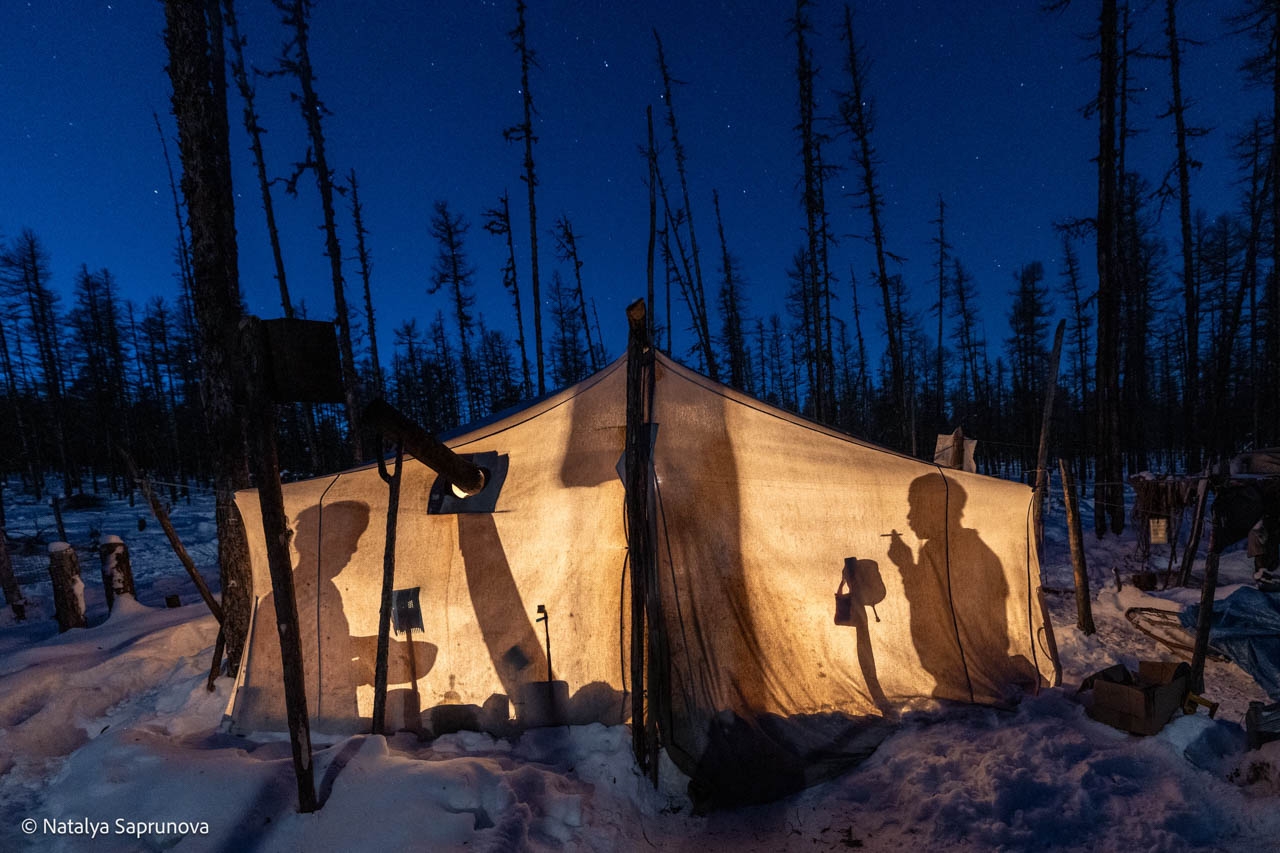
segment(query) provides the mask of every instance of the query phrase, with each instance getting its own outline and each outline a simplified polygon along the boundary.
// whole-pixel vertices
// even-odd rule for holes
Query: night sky
[[[533,72],[543,287],[556,265],[548,231],[556,216],[568,214],[579,234],[585,289],[597,306],[611,355],[619,353],[625,330],[622,308],[644,292],[648,213],[643,146],[647,104],[664,116],[652,31],[660,30],[672,74],[685,83],[673,94],[692,183],[692,204],[708,279],[719,269],[710,193],[720,191],[727,238],[748,282],[751,315],[781,312],[790,260],[803,241],[794,44],[788,33],[792,4],[776,2],[535,2],[530,3],[528,36],[542,66]],[[994,351],[1007,334],[1007,295],[1019,266],[1040,259],[1056,286],[1061,252],[1053,222],[1095,212],[1097,126],[1080,112],[1097,87],[1096,63],[1088,59],[1097,3],[1077,1],[1063,14],[1045,14],[1038,3],[862,2],[854,18],[870,67],[888,242],[921,311],[931,303],[937,197],[946,200],[948,241],[986,295],[987,338]],[[424,329],[446,302],[425,293],[436,251],[428,230],[433,201],[445,200],[472,223],[465,245],[477,272],[477,301],[489,324],[511,328],[509,300],[500,283],[501,241],[483,231],[481,215],[506,189],[512,197],[523,287],[529,283],[521,146],[501,137],[521,116],[518,61],[506,32],[515,24],[514,2],[318,2],[311,23],[318,92],[332,113],[325,123],[330,163],[340,176],[356,169],[366,216],[383,361],[389,362],[393,330],[411,317]],[[112,270],[123,296],[140,304],[153,295],[176,297],[175,218],[153,112],[158,113],[178,169],[159,0],[10,1],[0,27],[0,237],[32,228],[51,254],[54,283],[68,305],[79,265]],[[1194,150],[1206,165],[1193,179],[1193,204],[1213,216],[1236,208],[1230,141],[1264,105],[1264,92],[1245,89],[1236,66],[1251,46],[1222,22],[1223,3],[1183,2],[1179,26],[1207,46],[1190,48],[1182,70],[1195,124],[1215,128]],[[230,88],[242,288],[251,312],[267,318],[282,315],[239,99]],[[332,296],[314,180],[307,176],[296,199],[275,188],[293,294],[313,319],[332,317]],[[1171,120],[1156,118],[1168,101],[1167,64],[1150,60],[1133,69],[1139,91],[1129,162],[1157,184],[1173,156]],[[834,228],[845,237],[833,257],[842,316],[849,317],[848,270],[858,273],[866,333],[878,335],[865,212],[837,190],[851,178],[846,172],[827,190]],[[269,170],[286,176],[305,150],[300,117],[284,78],[257,81]],[[843,6],[820,1],[812,7],[820,113],[834,115],[835,91],[847,86],[838,34]],[[239,0],[238,9],[251,63],[271,68],[286,36],[267,0]],[[1138,24],[1134,37],[1152,50],[1164,46],[1158,7]],[[342,201],[339,222],[344,257],[356,253],[347,202]],[[824,152],[830,163],[849,164],[848,142],[838,138]],[[671,186],[676,179],[663,124],[657,124]],[[1161,225],[1177,253],[1174,208]],[[354,262],[343,266],[350,288],[358,281]],[[1092,243],[1077,247],[1090,272]]]

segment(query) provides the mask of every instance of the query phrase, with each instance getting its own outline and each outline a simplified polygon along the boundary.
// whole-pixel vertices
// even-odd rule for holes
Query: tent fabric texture
[[[869,755],[902,709],[923,698],[1003,705],[1053,679],[1057,660],[1037,594],[1041,576],[1030,524],[1031,491],[1024,485],[932,465],[857,440],[725,388],[657,354],[646,366],[652,462],[647,485],[659,604],[658,624],[665,689],[641,685],[661,744],[700,796],[713,805],[770,799],[830,776]],[[395,589],[417,589],[423,629],[392,634],[386,726],[434,732],[471,727],[502,734],[549,719],[570,724],[627,722],[631,715],[631,605],[624,481],[627,373],[625,356],[593,377],[446,443],[482,467],[505,470],[477,498],[453,499],[431,470],[405,457],[397,521]],[[312,730],[339,733],[369,729],[389,490],[374,465],[284,486]],[[236,496],[249,534],[257,602],[246,657],[231,707],[234,731],[283,730],[286,726],[275,613],[256,491]],[[464,511],[481,497],[490,511]]]
[[[1252,587],[1243,586],[1222,600],[1214,603],[1210,632],[1211,640],[1214,646],[1223,650],[1240,667],[1251,674],[1272,700],[1280,702],[1280,593],[1264,592]],[[1199,604],[1191,604],[1182,610],[1179,618],[1184,627],[1194,631],[1198,623],[1201,608]]]

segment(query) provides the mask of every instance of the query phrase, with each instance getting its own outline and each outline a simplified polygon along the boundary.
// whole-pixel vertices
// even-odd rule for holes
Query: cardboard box
[[[1122,730],[1139,735],[1152,735],[1160,731],[1182,706],[1189,691],[1190,667],[1186,662],[1164,662],[1142,661],[1136,674],[1119,665],[1108,668],[1087,679],[1081,689],[1086,689],[1092,681],[1093,703],[1088,712],[1092,718]]]

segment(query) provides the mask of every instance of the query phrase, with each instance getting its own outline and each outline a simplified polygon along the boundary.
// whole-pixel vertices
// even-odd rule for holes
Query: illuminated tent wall
[[[652,512],[670,693],[646,696],[668,753],[712,802],[774,797],[863,758],[883,736],[885,718],[921,696],[1000,705],[1052,678],[1056,664],[1036,593],[1040,572],[1029,525],[1031,491],[1023,485],[936,467],[850,438],[713,383],[657,354],[654,366]],[[630,600],[621,459],[625,445],[626,358],[570,389],[448,442],[457,451],[506,474],[493,513],[429,514],[434,473],[414,460],[405,460],[399,512],[395,587],[418,588],[425,630],[392,635],[388,725],[436,728],[461,720],[500,733],[530,711],[532,684],[548,678],[543,625],[535,622],[537,605],[547,609],[554,679],[568,683],[560,710],[570,722],[621,723],[630,717]],[[368,730],[389,488],[372,466],[283,487],[292,540],[311,726],[321,732]],[[248,653],[232,703],[238,731],[285,729],[279,646],[256,492],[241,492],[237,499],[250,536],[257,603]]]

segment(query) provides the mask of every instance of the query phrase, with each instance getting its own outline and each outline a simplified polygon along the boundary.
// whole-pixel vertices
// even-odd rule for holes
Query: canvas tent
[[[647,715],[657,720],[662,747],[712,802],[775,797],[866,756],[897,709],[920,696],[997,705],[1052,679],[1057,662],[1037,595],[1039,567],[1029,526],[1031,494],[1027,487],[906,458],[761,403],[656,355],[647,364],[653,459],[649,482],[666,689],[647,684]],[[424,630],[392,635],[388,724],[432,729],[464,722],[500,733],[528,718],[548,676],[547,637],[554,680],[563,683],[558,714],[568,722],[626,722],[631,706],[627,523],[621,461],[626,437],[626,357],[571,388],[446,443],[502,477],[493,511],[452,512],[467,505],[443,493],[432,470],[406,459],[399,506],[395,588],[417,590]],[[313,731],[367,731],[370,719],[388,488],[371,466],[285,486]],[[257,603],[248,650],[230,708],[239,731],[285,729],[279,648],[256,494],[244,491],[237,497],[250,537]],[[541,604],[549,621],[535,622]]]

